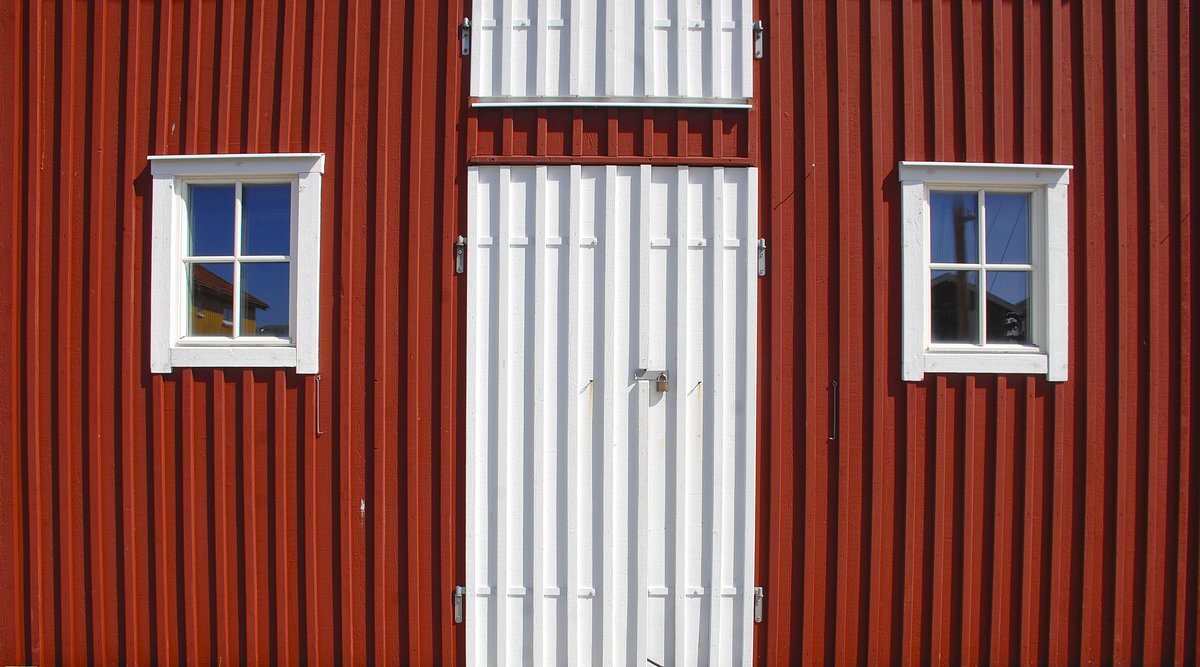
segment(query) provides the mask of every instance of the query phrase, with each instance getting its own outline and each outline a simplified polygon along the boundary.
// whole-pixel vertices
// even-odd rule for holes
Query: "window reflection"
[[[978,201],[976,192],[941,192],[935,191],[930,193],[931,221],[930,237],[931,249],[931,261],[950,263],[973,263],[978,261]]]
[[[188,265],[188,281],[190,301],[186,336],[233,336],[232,308],[233,302],[233,263],[194,263]]]
[[[189,192],[190,227],[188,253],[194,256],[228,256],[234,254],[234,241],[235,185],[231,184],[221,185],[190,185]]]
[[[291,296],[290,262],[292,227],[291,211],[292,187],[290,183],[244,183],[192,185],[189,190],[190,214],[187,254],[198,259],[216,256],[229,257],[228,261],[185,261],[190,302],[185,330],[188,336],[257,337],[290,338]],[[242,214],[236,215],[239,195]],[[268,257],[284,261],[262,261]]]
[[[987,343],[1013,343],[1022,344],[1028,342],[1027,323],[1027,310],[1030,292],[1030,277],[1027,271],[989,271],[987,278]]]
[[[991,264],[1007,263],[1012,264],[1026,264],[1030,262],[1029,239],[1029,202],[1030,196],[1026,193],[1003,193],[987,192],[985,196],[986,226],[986,236],[985,245],[986,261]]]
[[[242,190],[242,255],[290,255],[291,235],[291,184],[244,184]]]
[[[932,338],[934,342],[967,343],[978,343],[978,271],[933,271],[931,288],[932,322]]]
[[[279,263],[246,263],[242,265],[242,291],[246,324],[242,328],[242,336],[268,336],[290,338],[288,298],[290,291],[290,265],[284,261]]]

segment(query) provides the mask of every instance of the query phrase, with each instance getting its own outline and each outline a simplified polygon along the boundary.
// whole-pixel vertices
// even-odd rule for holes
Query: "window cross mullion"
[[[239,259],[242,251],[241,245],[242,233],[242,200],[243,194],[242,181],[235,181],[234,239],[233,285],[232,306],[233,338],[238,338],[241,334],[241,282],[242,278]]]
[[[986,270],[983,266],[988,259],[985,254],[986,226],[985,191],[980,188],[977,192],[977,208],[978,212],[977,229],[977,256],[981,264],[978,276],[977,296],[978,302],[977,310],[978,322],[978,344],[983,345],[987,343],[986,322],[987,293]]]

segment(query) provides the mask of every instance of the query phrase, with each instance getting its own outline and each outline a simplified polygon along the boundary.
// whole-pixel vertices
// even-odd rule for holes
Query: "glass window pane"
[[[290,264],[286,262],[279,263],[247,263],[242,265],[243,315],[241,332],[245,336],[270,336],[290,338]]]
[[[290,255],[291,241],[291,184],[243,184],[242,193],[242,255]]]
[[[1030,274],[1025,271],[988,271],[987,276],[987,343],[1012,343],[1023,344],[1028,342],[1027,317],[1030,292]]]
[[[940,192],[934,191],[930,196],[931,223],[930,236],[932,262],[961,263],[978,263],[978,207],[977,192]]]
[[[931,287],[932,321],[932,338],[933,342],[979,343],[978,326],[978,271],[933,271]]]
[[[192,263],[187,265],[187,276],[190,300],[186,325],[186,336],[233,336],[232,312],[233,302],[233,263]]]
[[[1028,264],[1030,260],[1029,239],[1029,225],[1030,195],[1026,193],[998,193],[990,192],[985,194],[986,228],[985,253],[987,263],[1007,263]]]
[[[208,255],[232,255],[234,251],[235,186],[231,184],[222,185],[192,185],[188,187],[190,217],[188,247],[188,253],[195,256]]]

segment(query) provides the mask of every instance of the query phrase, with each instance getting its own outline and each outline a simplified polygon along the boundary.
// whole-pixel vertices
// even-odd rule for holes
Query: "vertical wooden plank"
[[[374,591],[372,607],[369,611],[373,625],[374,654],[369,658],[377,664],[397,663],[401,661],[398,626],[402,621],[395,612],[400,608],[402,563],[399,557],[398,518],[402,506],[399,491],[398,417],[401,410],[396,392],[399,381],[392,337],[399,317],[395,268],[398,260],[392,239],[393,225],[376,223],[373,230],[372,255],[372,374],[373,378],[371,430],[373,450],[369,455],[371,462],[371,528]],[[396,52],[406,46],[405,32],[396,19],[396,7],[390,3],[379,4],[377,20],[378,41],[371,46],[378,53],[379,63],[373,68],[379,92],[370,111],[374,133],[372,170],[375,196],[370,204],[376,220],[385,219],[400,208],[398,177],[391,170],[397,156],[392,147],[396,144],[393,122],[408,120],[388,111],[391,99],[403,97],[404,90],[396,71],[404,67]]]
[[[1025,418],[1023,439],[1025,451],[1024,492],[1024,521],[1021,605],[1020,652],[1019,659],[1024,664],[1039,664],[1041,652],[1041,640],[1042,588],[1048,583],[1042,581],[1042,564],[1045,546],[1043,542],[1044,500],[1044,400],[1038,396],[1036,389],[1037,380],[1032,377],[1025,377]]]
[[[708,532],[711,568],[708,579],[709,624],[708,651],[703,661],[714,663],[723,660],[725,655],[725,634],[722,622],[722,589],[727,578],[723,547],[725,518],[724,514],[727,480],[724,449],[728,440],[728,431],[725,401],[726,382],[723,355],[727,347],[726,323],[730,308],[727,291],[728,267],[727,251],[725,247],[726,229],[724,198],[724,170],[718,167],[712,169],[712,199],[707,203],[711,208],[711,283],[712,289],[711,362],[713,387],[703,394],[706,400],[705,411],[711,411],[713,432],[705,444],[706,459],[711,468],[712,489],[705,497],[710,506],[711,525]]]
[[[496,501],[495,514],[498,518],[495,551],[495,581],[493,591],[496,602],[495,644],[497,653],[489,662],[501,665],[509,664],[510,624],[522,620],[508,617],[510,578],[508,524],[511,520],[509,489],[512,474],[509,453],[512,437],[509,400],[512,368],[512,343],[509,339],[513,310],[511,306],[511,234],[512,230],[510,168],[502,167],[500,171],[499,200],[499,216],[496,222],[495,239],[496,288],[498,301],[496,331],[496,362],[492,369],[499,375],[496,402],[497,426],[495,436]]]
[[[564,485],[566,500],[566,536],[565,589],[562,596],[565,601],[566,645],[558,652],[566,664],[584,659],[579,649],[581,628],[579,619],[580,577],[579,536],[581,522],[578,487],[580,479],[580,457],[587,441],[581,431],[580,396],[584,378],[580,362],[581,318],[584,297],[580,285],[580,242],[580,195],[582,172],[581,165],[570,165],[569,170],[568,200],[569,220],[568,239],[567,319],[567,405],[566,478]]]
[[[689,485],[688,474],[690,462],[687,443],[690,431],[689,422],[693,417],[688,409],[690,401],[678,397],[676,404],[675,421],[674,502],[671,514],[674,534],[674,580],[672,586],[672,650],[668,654],[674,663],[683,664],[689,660],[688,631],[690,618],[687,606],[687,591],[690,575],[694,577],[694,554],[689,553],[690,535],[689,513],[694,510],[687,501]],[[674,319],[676,328],[674,378],[679,396],[685,396],[696,381],[689,367],[689,341],[694,339],[689,315],[691,310],[688,297],[692,253],[689,248],[689,226],[692,219],[688,206],[688,168],[681,166],[676,169],[675,176],[676,200],[673,204],[676,236],[677,268],[676,279],[678,286],[675,296],[676,311]]]
[[[533,326],[533,332],[525,331],[527,339],[532,333],[533,355],[533,374],[528,389],[532,396],[525,397],[533,402],[533,422],[526,426],[526,437],[531,446],[531,497],[526,501],[532,514],[532,535],[526,536],[524,558],[531,561],[531,584],[526,591],[532,607],[525,612],[527,621],[531,625],[530,642],[526,653],[536,665],[546,662],[545,635],[548,624],[546,610],[547,585],[545,580],[546,546],[545,520],[547,501],[545,488],[547,439],[546,404],[549,399],[544,390],[549,379],[546,370],[546,329],[550,326],[546,312],[548,296],[547,261],[546,165],[535,166],[532,245],[533,263],[533,317],[525,321]]]
[[[1171,274],[1170,247],[1164,243],[1170,236],[1170,161],[1167,147],[1170,134],[1168,112],[1169,102],[1167,56],[1169,28],[1166,3],[1152,2],[1143,6],[1146,17],[1144,89],[1149,93],[1144,99],[1146,175],[1149,219],[1141,222],[1148,240],[1144,254],[1137,259],[1147,272],[1142,308],[1148,325],[1146,336],[1148,362],[1145,371],[1150,378],[1145,407],[1147,462],[1145,533],[1143,640],[1141,659],[1145,664],[1162,664],[1167,658],[1163,652],[1167,604],[1168,522],[1172,518],[1169,498],[1170,416],[1173,410],[1170,398],[1170,366],[1171,308],[1161,295],[1171,295]]]
[[[841,664],[861,663],[859,625],[865,618],[860,605],[864,563],[863,545],[864,525],[868,520],[864,513],[864,403],[867,399],[866,350],[863,324],[867,319],[862,263],[865,259],[862,190],[862,109],[861,9],[840,2],[833,17],[839,46],[828,55],[838,76],[831,89],[837,105],[828,112],[836,115],[836,140],[829,167],[837,170],[836,201],[830,201],[831,246],[830,283],[834,283],[833,266],[836,261],[836,290],[830,293],[830,308],[836,315],[836,325],[830,329],[831,350],[837,361],[831,363],[829,381],[839,381],[838,392],[828,400],[837,400],[837,439],[824,445],[837,456],[837,515],[831,518],[836,522],[836,589],[834,623],[834,656],[826,656]]]
[[[1048,658],[1051,663],[1061,664],[1071,660],[1071,636],[1078,623],[1077,575],[1082,568],[1082,560],[1075,558],[1083,529],[1075,520],[1077,494],[1076,463],[1077,459],[1075,426],[1077,419],[1074,399],[1077,394],[1075,388],[1056,383],[1053,388],[1054,438],[1053,507],[1050,588]],[[1069,12],[1071,8],[1052,4],[1050,8],[1051,59],[1051,96],[1055,121],[1052,140],[1054,151],[1049,159],[1056,164],[1070,163],[1074,154],[1074,129],[1072,120],[1077,114],[1073,95],[1077,82],[1073,80],[1072,55],[1076,39],[1072,32]],[[1073,246],[1070,278],[1072,295],[1078,294],[1076,287],[1082,279],[1083,243]],[[1083,359],[1077,339],[1070,353],[1070,365],[1074,380],[1079,378]],[[1072,243],[1084,238],[1076,230],[1082,219],[1077,213],[1070,218]],[[1071,311],[1077,322],[1082,309],[1076,302]]]
[[[936,386],[934,395],[936,415],[934,430],[935,518],[933,552],[925,556],[933,559],[932,590],[932,607],[930,621],[931,648],[928,658],[935,665],[953,664],[959,660],[953,652],[952,624],[957,620],[953,617],[953,559],[955,514],[960,511],[955,500],[955,425],[950,412],[957,404],[958,392],[949,390],[945,376],[939,374],[935,379]]]
[[[892,360],[892,316],[895,290],[887,288],[868,291],[865,297],[870,304],[871,338],[864,346],[871,351],[871,463],[870,572],[866,661],[874,663],[895,662],[900,648],[895,642],[893,628],[901,616],[901,601],[893,596],[902,573],[898,566],[904,556],[897,547],[897,535],[904,533],[896,504],[899,469],[897,403],[902,398],[892,380],[897,366]],[[869,114],[863,114],[870,124],[870,153],[873,157],[869,173],[870,184],[886,183],[897,162],[894,114],[888,103],[899,92],[894,89],[897,71],[904,66],[893,59],[896,52],[893,31],[897,8],[887,4],[867,5],[870,47],[870,95],[866,102]],[[870,203],[873,220],[870,239],[873,275],[876,285],[889,285],[898,256],[892,242],[893,210],[886,198],[873,198]]]
[[[18,181],[0,190],[0,209],[13,221],[6,233],[0,235],[0,273],[9,283],[0,293],[0,302],[8,363],[0,364],[0,382],[5,395],[0,397],[0,413],[3,417],[4,446],[7,465],[0,487],[0,506],[6,508],[0,516],[0,549],[13,554],[0,562],[0,590],[12,591],[10,604],[0,607],[0,644],[13,661],[31,662],[28,634],[31,604],[26,588],[29,578],[26,555],[31,548],[26,538],[29,522],[26,460],[28,448],[22,421],[26,408],[23,393],[26,378],[20,370],[26,358],[26,345],[21,334],[24,328],[25,294],[22,282],[25,260],[23,245],[29,223],[23,209],[28,200],[28,186]],[[34,56],[30,51],[18,51],[18,45],[27,44],[30,31],[26,7],[18,5],[0,16],[0,29],[11,38],[0,45],[0,57],[12,64],[0,90],[0,122],[12,130],[11,138],[0,147],[0,161],[11,174],[22,174],[30,150],[29,133],[32,115],[27,107],[30,95],[28,61]]]
[[[1120,28],[1113,32],[1113,79],[1115,87],[1112,110],[1116,127],[1115,145],[1110,145],[1111,169],[1115,170],[1115,218],[1109,218],[1114,237],[1117,280],[1112,298],[1115,310],[1117,339],[1122,342],[1114,352],[1113,360],[1121,377],[1128,378],[1116,386],[1116,515],[1115,519],[1116,545],[1113,572],[1115,579],[1112,639],[1114,663],[1128,664],[1137,659],[1136,625],[1140,613],[1137,603],[1137,519],[1140,500],[1138,492],[1138,437],[1139,383],[1132,380],[1139,374],[1139,346],[1127,343],[1138,339],[1138,209],[1137,205],[1138,171],[1136,164],[1137,137],[1135,37],[1128,28],[1135,25],[1135,3],[1120,0],[1114,4],[1112,20]]]
[[[1180,472],[1177,565],[1174,575],[1176,591],[1174,641],[1176,660],[1196,660],[1200,647],[1200,615],[1196,609],[1196,591],[1200,577],[1196,567],[1197,557],[1194,552],[1197,542],[1191,532],[1195,523],[1197,485],[1200,480],[1183,472],[1196,470],[1195,399],[1192,392],[1195,372],[1192,345],[1181,341],[1178,358],[1179,420],[1177,439],[1179,446],[1178,468]],[[1177,80],[1172,82],[1176,95],[1178,131],[1177,153],[1173,155],[1179,186],[1177,211],[1191,211],[1197,192],[1193,147],[1195,115],[1190,116],[1182,111],[1191,108],[1196,56],[1192,44],[1196,20],[1189,3],[1180,3],[1175,21],[1178,31]],[[1180,218],[1175,232],[1178,246],[1178,286],[1179,300],[1178,325],[1181,331],[1196,330],[1194,255],[1196,245],[1193,222]]]
[[[617,383],[626,381],[623,372],[618,376],[616,340],[620,332],[618,328],[616,294],[619,281],[617,270],[618,232],[616,222],[617,167],[609,165],[604,168],[604,194],[605,198],[603,228],[600,242],[603,247],[604,300],[603,305],[603,358],[597,362],[602,373],[602,420],[600,445],[603,449],[601,479],[601,578],[602,582],[600,636],[594,640],[602,643],[599,653],[602,664],[611,664],[619,660],[616,651],[616,632],[617,624],[615,598],[615,532],[617,531],[614,449],[610,444],[616,441],[616,411]]]
[[[636,563],[632,572],[634,600],[629,613],[633,615],[637,630],[634,640],[633,658],[636,664],[645,664],[647,660],[647,634],[658,629],[648,627],[648,550],[649,534],[648,521],[649,477],[648,472],[650,439],[649,412],[651,391],[656,390],[647,382],[638,382],[637,425],[638,441],[630,446],[631,453],[636,446],[637,454],[637,480],[631,491],[637,497],[630,500],[637,506],[636,533],[630,531],[631,539],[636,539]],[[639,167],[636,184],[637,212],[630,214],[631,224],[637,226],[637,236],[631,234],[630,245],[637,243],[637,271],[630,270],[631,278],[636,276],[636,283],[631,286],[630,293],[637,296],[637,313],[638,349],[629,356],[638,358],[640,368],[649,367],[651,317],[648,295],[651,281],[650,264],[651,166],[644,164]]]
[[[425,138],[435,135],[436,92],[437,51],[442,38],[438,32],[413,28],[412,35],[412,71],[423,74],[414,77],[410,94],[414,102],[409,127],[412,134],[409,173],[418,177],[409,179],[409,200],[410,238],[408,248],[408,284],[413,287],[407,300],[407,378],[418,386],[429,387],[433,382],[432,348],[429,332],[433,331],[434,313],[433,259],[438,250],[433,247],[433,226],[424,223],[434,217],[435,185],[430,176],[434,171],[424,167],[435,162],[434,144]],[[412,594],[408,620],[412,629],[408,660],[415,664],[431,661],[435,622],[431,613],[435,606],[430,602],[437,594],[432,589],[432,464],[432,418],[431,391],[411,392],[407,438],[406,479],[409,520],[406,526],[409,567],[407,585]],[[413,15],[419,23],[439,15],[440,3],[423,0],[414,6]]]
[[[1025,518],[1015,516],[1016,506],[1015,488],[1016,484],[1014,432],[1016,428],[1016,393],[1010,389],[1007,376],[996,377],[995,402],[995,433],[994,476],[995,496],[993,517],[987,517],[993,524],[993,565],[991,574],[990,649],[988,656],[980,656],[996,664],[1008,664],[1016,660],[1011,651],[1013,633],[1017,631],[1012,622],[1015,607],[1013,597],[1013,566],[1016,559],[1014,540],[1014,528]]]
[[[826,226],[829,217],[830,155],[833,151],[827,114],[820,101],[828,99],[829,85],[825,60],[828,50],[825,32],[827,18],[823,7],[817,3],[803,6],[804,89],[811,92],[804,97],[804,142],[810,151],[802,163],[813,164],[804,193],[804,318],[800,321],[827,322],[830,315],[826,270],[831,252],[830,229]],[[834,555],[829,554],[829,452],[825,434],[818,428],[804,429],[805,515],[804,522],[805,550],[802,567],[803,577],[801,660],[807,663],[822,663],[835,658],[825,652],[830,610],[827,601],[829,593],[827,572]],[[812,399],[806,402],[802,424],[828,424],[828,392],[830,367],[827,332],[818,329],[806,332],[804,348],[804,395]]]
[[[84,569],[82,489],[83,485],[81,424],[83,379],[78,372],[82,362],[82,336],[62,334],[84,330],[79,315],[84,298],[80,233],[83,227],[78,224],[56,225],[57,249],[53,271],[58,275],[57,289],[53,297],[56,310],[51,338],[55,346],[49,379],[55,382],[51,408],[56,412],[53,433],[56,447],[58,512],[55,518],[59,537],[57,559],[61,642],[61,659],[77,663],[87,661],[87,630]],[[78,100],[82,85],[80,72],[86,61],[72,55],[82,49],[81,38],[87,30],[74,6],[59,7],[59,50],[55,75],[57,94],[55,151],[50,156],[57,168],[51,171],[58,201],[54,216],[77,221],[82,219],[82,199],[73,185],[83,170],[78,158],[85,153],[78,131],[77,117],[83,110]]]
[[[1080,662],[1098,664],[1104,660],[1104,573],[1106,569],[1105,537],[1110,528],[1106,521],[1105,502],[1107,493],[1106,466],[1106,451],[1110,446],[1105,420],[1093,419],[1087,421],[1085,440],[1092,444],[1086,449],[1084,527],[1083,586]],[[1077,10],[1081,26],[1084,101],[1083,118],[1085,142],[1081,148],[1084,160],[1093,164],[1104,160],[1104,118],[1106,93],[1104,87],[1103,12]],[[1107,266],[1105,191],[1106,182],[1104,169],[1088,169],[1082,173],[1081,194],[1074,200],[1083,206],[1081,218],[1086,229],[1085,263],[1089,266]],[[1105,381],[1107,376],[1108,326],[1090,326],[1079,332],[1086,352],[1084,375],[1086,401],[1092,414],[1105,414],[1108,408]],[[1084,315],[1085,321],[1099,323],[1108,321],[1104,276],[1090,275],[1084,277],[1088,284]]]

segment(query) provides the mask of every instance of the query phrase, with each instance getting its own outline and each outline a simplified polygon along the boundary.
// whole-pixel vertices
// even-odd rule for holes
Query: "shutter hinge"
[[[766,242],[765,238],[759,238],[757,245],[757,270],[760,277],[765,276],[767,271],[766,258]]]
[[[455,624],[462,624],[464,621],[464,611],[466,588],[460,585],[454,588],[453,595],[453,619]]]
[[[454,263],[455,274],[461,274],[465,272],[465,255],[467,239],[464,236],[458,235],[453,245]]]
[[[471,24],[469,18],[464,18],[459,28],[459,34],[461,46],[460,50],[460,54],[464,56],[470,55]]]
[[[753,35],[753,41],[754,59],[762,59],[764,56],[764,25],[761,19],[752,23]]]
[[[761,623],[763,619],[763,602],[764,594],[763,587],[759,586],[754,588],[754,603],[753,607],[754,623]]]

